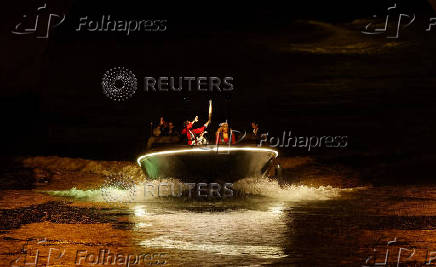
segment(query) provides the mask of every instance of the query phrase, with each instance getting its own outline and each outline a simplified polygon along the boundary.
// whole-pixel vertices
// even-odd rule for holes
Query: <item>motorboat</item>
[[[268,148],[263,148],[254,146],[214,145],[206,145],[202,146],[192,146],[160,149],[156,151],[151,151],[137,158],[137,162],[149,179],[175,178],[185,182],[215,182],[219,181],[234,182],[240,179],[248,177],[261,177],[272,173],[276,173],[280,167],[277,160],[278,155],[278,151]]]

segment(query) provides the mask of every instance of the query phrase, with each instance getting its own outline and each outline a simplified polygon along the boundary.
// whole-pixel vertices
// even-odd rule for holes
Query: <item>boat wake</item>
[[[66,190],[55,190],[43,191],[50,195],[61,197],[71,197],[85,201],[116,203],[133,203],[144,202],[167,201],[189,201],[208,200],[208,196],[199,197],[194,194],[195,187],[192,192],[192,195],[188,195],[187,191],[179,191],[186,185],[175,179],[166,179],[164,180],[156,180],[139,183],[125,188],[114,186],[107,186],[96,189],[81,189],[73,188]],[[278,180],[267,178],[247,178],[239,181],[232,185],[231,190],[235,193],[228,197],[216,197],[210,200],[217,201],[228,201],[245,199],[250,198],[264,197],[272,200],[289,201],[309,201],[334,199],[340,197],[342,193],[362,189],[360,188],[339,188],[328,185],[315,187],[304,185],[279,185]],[[150,188],[155,189],[153,193]],[[159,194],[156,190],[160,190]]]
[[[248,195],[257,195],[279,200],[288,201],[300,201],[323,200],[333,199],[339,197],[341,193],[356,190],[356,188],[340,188],[327,185],[323,185],[315,187],[306,185],[296,185],[290,184],[280,185],[277,179],[269,178],[246,178],[235,183],[234,188]]]
[[[139,166],[132,162],[99,161],[56,157],[35,157],[22,160],[26,167],[38,170],[38,173],[48,176],[48,184],[37,188],[37,191],[46,193],[52,196],[72,198],[82,201],[117,203],[160,201],[195,201],[200,200],[227,201],[264,197],[272,200],[289,201],[307,201],[336,199],[344,193],[359,189],[358,187],[348,188],[342,188],[336,184],[328,184],[328,182],[314,186],[307,184],[280,183],[278,179],[272,178],[244,178],[227,187],[235,193],[230,197],[213,199],[194,197],[194,187],[191,198],[186,192],[186,184],[177,179],[160,179],[150,180],[144,176]],[[283,160],[282,166],[292,168],[307,163],[307,159],[292,158]],[[323,181],[323,176],[318,178]],[[287,180],[285,176],[283,180]]]

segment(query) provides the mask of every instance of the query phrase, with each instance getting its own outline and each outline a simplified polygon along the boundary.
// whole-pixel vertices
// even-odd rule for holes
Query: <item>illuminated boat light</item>
[[[176,150],[170,150],[157,152],[153,152],[139,157],[137,160],[138,165],[141,166],[141,162],[143,159],[159,155],[174,154],[182,153],[187,152],[206,152],[213,151],[217,152],[243,151],[264,152],[268,152],[273,153],[277,158],[278,156],[278,151],[266,148],[244,147],[228,147],[222,146],[224,147],[213,147],[215,148],[207,147],[199,148],[197,147],[188,149]]]

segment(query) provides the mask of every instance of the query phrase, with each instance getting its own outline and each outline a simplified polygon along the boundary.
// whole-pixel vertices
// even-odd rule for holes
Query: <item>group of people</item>
[[[173,122],[166,122],[164,119],[164,117],[160,117],[160,120],[158,124],[154,129],[153,127],[153,136],[178,136],[179,134],[176,130]]]
[[[211,121],[209,120],[200,127],[194,128],[194,124],[198,123],[198,115],[191,121],[187,120],[184,124],[184,127],[180,133],[180,134],[185,140],[188,145],[205,145],[209,144],[205,134],[209,133],[206,130],[209,125]],[[218,145],[235,144],[236,142],[235,132],[230,129],[227,121],[219,124],[219,127],[215,134],[215,144]],[[153,136],[178,136],[179,132],[175,128],[174,124],[171,122],[166,123],[162,116],[159,123],[153,130]],[[257,122],[251,122],[251,132],[246,135],[248,140],[256,140],[260,138],[259,125]]]

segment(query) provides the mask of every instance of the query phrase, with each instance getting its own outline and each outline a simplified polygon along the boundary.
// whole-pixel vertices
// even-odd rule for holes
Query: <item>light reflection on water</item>
[[[165,251],[169,253],[171,262],[178,264],[211,264],[219,258],[218,264],[265,264],[277,262],[289,256],[285,248],[290,244],[287,235],[292,224],[293,218],[289,213],[293,207],[305,202],[332,199],[339,197],[342,192],[351,192],[351,189],[344,190],[327,186],[315,188],[304,186],[296,186],[280,187],[276,181],[267,179],[254,180],[246,179],[235,185],[234,189],[243,192],[245,197],[236,196],[232,199],[213,201],[200,201],[184,198],[173,198],[143,197],[142,192],[143,184],[137,185],[136,190],[138,194],[132,202],[106,204],[100,189],[81,189],[73,188],[66,190],[29,191],[29,193],[38,197],[46,197],[51,196],[52,200],[71,200],[75,206],[96,207],[113,207],[125,214],[118,217],[117,222],[132,226],[126,228],[129,246],[141,250]],[[120,194],[126,194],[125,190],[105,188],[115,195]],[[92,231],[92,227],[83,227],[84,231]],[[105,237],[101,236],[98,243],[104,243]],[[118,233],[111,237],[117,239]]]
[[[187,209],[173,210],[169,212],[156,213],[152,211],[147,213],[145,205],[134,205],[134,217],[130,219],[135,222],[137,231],[153,231],[159,229],[163,230],[158,237],[139,241],[139,244],[144,247],[161,248],[173,250],[195,251],[203,253],[230,256],[242,256],[269,259],[286,257],[283,247],[283,234],[286,229],[286,221],[290,220],[282,218],[283,203],[271,203],[269,208],[265,210],[232,209],[218,212],[204,211],[194,211]]]
[[[55,207],[44,211],[40,222],[26,222],[18,228],[0,232],[0,247],[12,251],[18,250],[27,237],[47,237],[52,245],[75,249],[97,250],[105,247],[113,251],[148,251],[169,253],[168,262],[173,265],[240,265],[267,264],[297,264],[316,266],[362,265],[376,247],[378,257],[386,252],[386,242],[396,237],[399,241],[390,255],[396,255],[400,246],[418,249],[414,259],[421,263],[425,258],[426,249],[436,251],[436,199],[434,186],[401,186],[342,189],[327,186],[314,188],[306,186],[291,186],[280,188],[274,181],[264,180],[244,187],[246,197],[220,201],[200,201],[183,198],[152,198],[130,203],[104,203],[97,189],[64,189],[40,191],[36,190],[5,191],[0,207],[10,209],[29,206],[30,200],[36,204],[51,201],[59,202],[67,201],[72,202],[60,210]],[[96,219],[93,223],[77,221],[68,222],[68,207],[96,208],[108,221]],[[258,187],[264,188],[266,184],[270,186],[264,195],[256,194]],[[13,256],[2,251],[4,259],[0,260],[0,266]],[[68,260],[74,262],[74,257],[70,255]],[[72,213],[82,215],[80,210]],[[395,262],[392,256],[390,262]]]

